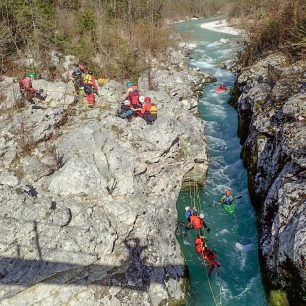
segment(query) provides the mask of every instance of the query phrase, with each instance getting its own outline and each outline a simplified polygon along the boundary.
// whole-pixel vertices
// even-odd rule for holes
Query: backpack
[[[85,94],[89,95],[90,94],[94,91],[93,90],[92,86],[88,85],[86,85],[85,84],[84,89]]]
[[[131,103],[131,104],[135,105],[139,102],[138,98],[139,99],[140,94],[138,90],[136,89],[133,91],[129,92],[128,99]]]
[[[150,109],[150,113],[153,115],[157,115],[157,109],[156,105],[153,104]]]

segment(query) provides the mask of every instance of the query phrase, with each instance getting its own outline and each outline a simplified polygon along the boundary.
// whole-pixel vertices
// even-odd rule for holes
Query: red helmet
[[[229,196],[231,193],[231,191],[230,190],[226,190],[225,194],[227,195],[225,196]]]
[[[79,64],[79,68],[83,73],[85,69],[85,66],[82,64]]]
[[[151,98],[149,97],[145,97],[144,102],[151,102]]]

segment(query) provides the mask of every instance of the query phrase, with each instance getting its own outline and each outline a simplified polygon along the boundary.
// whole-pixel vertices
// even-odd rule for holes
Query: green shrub
[[[305,49],[306,15],[305,6],[302,0],[275,0],[271,1],[259,0],[255,2],[251,0],[237,0],[234,5],[230,16],[234,17],[238,17],[243,20],[242,25],[251,35],[246,47],[241,56],[242,63],[246,65],[252,64],[256,60],[266,51],[271,50],[279,50],[284,51],[287,55],[293,59],[301,59],[304,55]]]
[[[94,11],[90,9],[86,9],[80,13],[78,17],[77,24],[77,29],[80,34],[91,35],[96,32],[97,26],[96,17]]]

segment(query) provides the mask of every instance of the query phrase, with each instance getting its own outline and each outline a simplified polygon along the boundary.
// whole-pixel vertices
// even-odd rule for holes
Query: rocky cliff
[[[183,181],[196,180],[203,185],[208,162],[202,121],[195,115],[198,96],[204,84],[213,80],[210,76],[187,68],[184,63],[185,52],[171,50],[172,54],[167,63],[154,67],[151,74],[154,90],[149,91],[148,80],[145,74],[139,79],[139,86],[144,95],[150,95],[158,107],[158,118],[154,125],[147,125],[143,119],[136,118],[129,122],[115,116],[119,101],[126,88],[113,80],[100,88],[95,109],[87,109],[84,101],[75,101],[73,83],[38,81],[33,82],[34,88],[43,88],[48,98],[33,105],[19,103],[18,85],[9,77],[1,77],[0,88],[1,99],[0,110],[0,206],[0,305],[167,305],[184,299],[184,261],[175,237],[176,219],[176,201]]]
[[[254,205],[260,209],[260,250],[263,260],[265,276],[273,287],[286,289],[293,305],[305,305],[306,301],[306,201],[306,87],[305,62],[301,61],[293,64],[283,55],[275,53],[269,56],[253,66],[243,69],[239,75],[237,83],[238,90],[241,94],[238,100],[239,133],[244,143],[243,150],[243,155],[249,174],[249,185]]]

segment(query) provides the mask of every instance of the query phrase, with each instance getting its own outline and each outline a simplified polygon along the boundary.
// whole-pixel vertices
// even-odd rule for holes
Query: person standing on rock
[[[81,89],[83,86],[83,75],[85,72],[85,66],[82,64],[78,64],[80,65],[76,65],[72,72],[72,79],[74,84],[75,90],[77,96],[80,96],[81,90]]]
[[[88,72],[84,75],[83,79],[84,89],[85,95],[86,93],[87,104],[89,107],[93,107],[95,104],[95,95],[93,94],[97,93],[98,90],[97,83],[94,77],[93,72],[92,70],[88,70]]]
[[[47,98],[45,97],[44,97],[40,94],[44,91],[42,90],[37,90],[33,88],[32,84],[32,80],[35,80],[36,76],[36,74],[34,73],[29,73],[29,74],[23,77],[19,82],[20,91],[21,97],[26,99],[32,104],[34,104],[34,98],[37,98],[41,100],[45,100]]]

